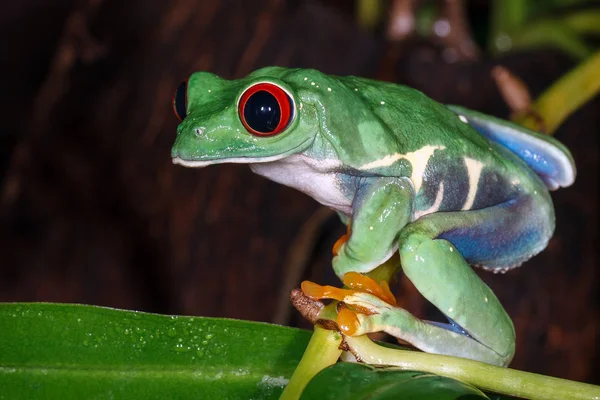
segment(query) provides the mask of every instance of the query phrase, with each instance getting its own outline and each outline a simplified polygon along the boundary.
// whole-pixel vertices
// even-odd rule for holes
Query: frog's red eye
[[[177,118],[181,121],[186,117],[187,111],[187,80],[180,84],[178,88],[174,94],[172,100],[172,107],[175,114]]]
[[[252,134],[259,136],[272,136],[283,132],[289,125],[293,118],[293,101],[284,89],[274,84],[270,83],[258,83],[247,89],[242,95],[239,102],[238,111],[240,119],[245,128]]]

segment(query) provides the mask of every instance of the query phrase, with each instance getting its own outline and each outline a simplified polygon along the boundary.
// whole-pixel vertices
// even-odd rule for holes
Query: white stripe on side
[[[461,210],[469,210],[472,208],[478,189],[478,185],[482,170],[484,165],[479,161],[469,158],[464,158],[465,163],[469,180],[469,189],[467,197],[465,202]]]

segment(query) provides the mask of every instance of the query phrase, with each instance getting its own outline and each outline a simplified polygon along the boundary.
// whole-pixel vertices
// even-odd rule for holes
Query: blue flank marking
[[[548,161],[544,155],[545,148],[542,146],[536,146],[532,143],[527,143],[527,148],[523,147],[526,145],[517,138],[512,138],[502,135],[492,129],[488,126],[484,127],[474,124],[473,127],[480,133],[487,138],[500,144],[519,156],[523,160],[539,175],[542,177],[556,178],[560,173],[560,165]]]
[[[490,233],[477,229],[478,232],[461,232],[461,234],[455,231],[451,231],[440,235],[439,239],[446,239],[452,243],[467,262],[471,264],[482,264],[489,267],[497,266],[495,261],[501,261],[508,262],[508,265],[513,264],[505,260],[512,258],[519,259],[525,254],[528,253],[533,245],[539,243],[540,233],[537,229],[532,228],[525,231],[514,230],[510,231],[498,232],[488,231]]]
[[[532,254],[532,249],[541,241],[543,232],[539,228],[537,223],[538,217],[526,222],[521,218],[499,224],[491,212],[489,217],[475,226],[469,226],[452,229],[439,235],[437,239],[445,239],[452,243],[467,262],[471,264],[481,264],[487,267],[496,267],[511,266]],[[528,212],[531,208],[529,204],[516,204],[527,200],[522,198],[509,200],[499,207],[506,208],[518,207],[522,213]]]

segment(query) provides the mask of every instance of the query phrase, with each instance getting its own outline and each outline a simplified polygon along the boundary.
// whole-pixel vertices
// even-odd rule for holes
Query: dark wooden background
[[[331,74],[354,74],[396,81],[416,87],[439,101],[460,104],[504,117],[509,114],[490,76],[490,68],[500,62],[524,79],[535,96],[575,63],[552,49],[524,52],[500,59],[447,65],[440,56],[440,49],[424,40],[411,40],[392,52],[381,34],[361,31],[355,23],[351,7],[344,2],[305,1],[83,0],[20,0],[0,5],[1,78],[0,82],[0,301],[74,302],[166,313],[229,317],[265,321],[274,319],[286,266],[296,259],[290,249],[308,258],[304,277],[323,283],[336,283],[330,268],[330,247],[344,229],[334,218],[325,218],[316,233],[314,247],[298,236],[320,207],[312,199],[253,175],[245,165],[225,165],[196,170],[172,166],[169,153],[177,122],[170,109],[171,94],[180,82],[194,70],[208,70],[229,78],[240,77],[261,66],[276,65],[317,68]],[[515,368],[600,384],[598,273],[598,140],[600,128],[600,99],[596,98],[571,117],[555,135],[573,151],[579,174],[575,186],[553,193],[557,212],[557,232],[546,251],[507,275],[480,274],[497,293],[515,322],[518,338]],[[423,317],[435,313],[404,278],[395,289],[401,305]],[[293,312],[287,323],[302,324]]]

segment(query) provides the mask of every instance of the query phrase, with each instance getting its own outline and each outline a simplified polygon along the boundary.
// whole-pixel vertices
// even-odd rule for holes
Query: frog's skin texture
[[[512,322],[491,290],[479,279],[470,266],[475,265],[498,273],[516,267],[545,248],[553,232],[555,221],[553,206],[548,190],[571,185],[575,177],[575,168],[569,151],[557,141],[508,122],[455,106],[445,106],[408,87],[354,77],[329,76],[314,70],[267,67],[239,80],[225,80],[206,72],[194,73],[187,82],[186,116],[180,125],[172,153],[174,163],[190,167],[200,167],[221,163],[248,163],[255,173],[304,192],[337,211],[351,230],[348,240],[342,244],[333,260],[333,268],[339,277],[350,271],[365,273],[377,267],[398,250],[403,271],[420,292],[450,320],[448,324],[422,321],[403,309],[394,307],[369,294],[361,293],[344,300],[373,310],[373,315],[359,315],[361,325],[357,334],[383,330],[425,351],[463,357],[498,365],[508,365],[514,355],[515,333]],[[240,99],[247,89],[264,82],[280,87],[292,101],[292,120],[280,133],[270,136],[251,134],[242,123],[238,110]]]

